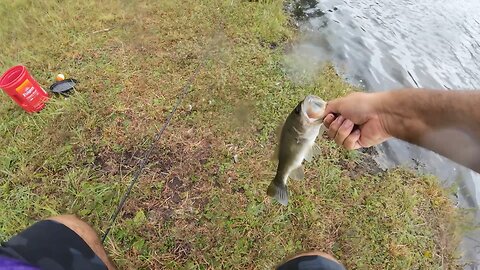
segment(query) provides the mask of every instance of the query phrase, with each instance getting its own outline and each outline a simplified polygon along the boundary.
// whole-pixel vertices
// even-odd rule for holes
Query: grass
[[[69,98],[53,97],[42,113],[27,115],[4,94],[0,95],[0,213],[0,240],[4,240],[35,221],[56,214],[76,214],[94,226],[99,233],[103,232],[141,157],[171,109],[180,90],[210,47],[212,55],[201,70],[190,92],[161,141],[157,144],[147,167],[106,242],[106,248],[120,269],[269,269],[287,257],[303,251],[320,250],[333,254],[350,269],[456,269],[456,220],[459,215],[436,179],[400,169],[384,172],[378,171],[370,158],[364,153],[343,151],[327,140],[321,139],[322,157],[307,166],[306,181],[290,183],[291,203],[286,208],[270,201],[264,192],[274,174],[275,164],[270,161],[274,143],[274,129],[305,94],[316,94],[328,100],[354,90],[337,76],[332,68],[326,67],[316,79],[304,85],[295,84],[285,73],[285,45],[295,36],[281,1],[115,1],[111,0],[93,1],[18,0],[0,4],[0,69],[4,70],[15,64],[24,63],[41,85],[47,87],[58,72],[80,80],[77,92]]]

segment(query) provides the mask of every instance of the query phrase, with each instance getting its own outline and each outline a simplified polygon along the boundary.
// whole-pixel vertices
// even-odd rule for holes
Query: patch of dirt
[[[125,211],[124,212],[122,216],[123,219],[132,219],[134,216],[134,212],[132,212],[127,210]]]
[[[170,189],[175,190],[181,190],[179,189],[183,186],[183,182],[178,176],[174,176],[171,180],[167,182],[167,185]]]
[[[216,188],[214,184],[219,171],[219,165],[211,163],[216,148],[222,147],[223,143],[218,141],[209,130],[191,127],[177,127],[168,128],[159,143],[153,148],[145,168],[128,199],[118,220],[125,220],[132,219],[138,211],[143,210],[147,217],[147,222],[142,230],[142,234],[147,238],[158,233],[158,228],[167,223],[175,223],[174,227],[184,228],[192,226],[198,221],[197,214],[202,212],[210,201],[209,194],[211,189]],[[93,159],[93,165],[98,172],[112,179],[125,179],[125,187],[131,180],[132,175],[137,169],[147,149],[129,148],[121,152],[98,150]],[[172,251],[180,257],[188,254],[189,246],[181,244],[176,250]]]
[[[239,193],[243,194],[245,193],[245,189],[242,187],[232,187],[232,193]]]
[[[373,158],[378,153],[374,147],[369,148],[363,149],[359,151],[361,156],[359,160],[340,160],[339,165],[347,172],[349,177],[352,179],[366,175],[376,175],[384,172]]]
[[[95,156],[93,163],[101,172],[113,175],[119,175],[117,174],[123,175],[129,172],[136,167],[137,163],[138,163],[139,159],[135,150],[127,150],[120,153],[114,152],[105,151],[100,153]]]
[[[188,259],[190,255],[192,248],[191,244],[185,240],[177,239],[176,238],[174,246],[171,248],[170,252],[176,256],[175,261],[183,261]]]
[[[196,213],[203,210],[209,202],[208,191],[214,188],[215,177],[218,173],[218,166],[210,162],[215,147],[219,145],[211,133],[193,128],[184,130],[175,126],[175,133],[165,133],[164,138],[152,151],[148,163],[135,188],[141,192],[140,196],[131,195],[125,207],[124,213],[134,213],[140,209],[146,211],[149,221],[154,227],[167,221],[182,222],[194,217]],[[109,171],[114,174],[119,171],[111,168],[124,167],[131,167],[132,171],[136,170],[139,162],[143,155],[144,151],[137,151],[130,159],[126,158],[129,154],[119,155],[110,154],[107,158],[102,155],[96,158],[96,164],[104,171]],[[130,154],[133,151],[125,151]]]

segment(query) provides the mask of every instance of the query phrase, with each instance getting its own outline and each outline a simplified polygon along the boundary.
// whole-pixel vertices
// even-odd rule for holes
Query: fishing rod
[[[147,162],[154,148],[157,143],[161,138],[165,130],[171,121],[175,113],[182,102],[188,93],[194,81],[198,75],[201,69],[206,63],[210,56],[213,44],[213,40],[208,49],[205,53],[200,63],[198,64],[193,73],[181,89],[181,92],[177,99],[176,103],[170,112],[166,120],[160,130],[156,134],[148,149],[143,156],[139,165],[137,169],[133,175],[131,182],[119,203],[115,211],[112,215],[110,219],[110,223],[102,237],[101,242],[104,243],[116,220],[119,214],[123,208],[135,184],[138,180],[140,176],[143,172],[148,162]]]

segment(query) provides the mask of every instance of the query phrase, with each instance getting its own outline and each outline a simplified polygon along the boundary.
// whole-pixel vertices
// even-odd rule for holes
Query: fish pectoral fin
[[[295,180],[303,180],[304,178],[304,170],[302,165],[301,165],[295,169],[290,173],[289,177]]]
[[[307,153],[304,159],[308,161],[308,162],[312,162],[314,157],[320,155],[321,153],[321,148],[316,144],[314,144],[310,150]]]
[[[314,144],[312,147],[311,152],[313,157],[316,156],[321,155],[321,149],[319,145],[318,144]]]
[[[267,190],[267,195],[271,196],[281,204],[285,206],[288,204],[288,191],[287,186],[282,184],[278,185],[274,182],[272,182],[269,186]]]
[[[313,151],[311,150],[307,152],[304,158],[306,161],[311,162],[313,161]]]

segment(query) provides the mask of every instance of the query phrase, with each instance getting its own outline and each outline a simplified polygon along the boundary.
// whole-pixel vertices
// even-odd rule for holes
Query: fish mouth
[[[324,100],[317,96],[312,95],[308,95],[304,100],[302,104],[302,112],[304,117],[307,121],[307,123],[313,124],[317,124],[323,122],[324,112],[327,104]]]

